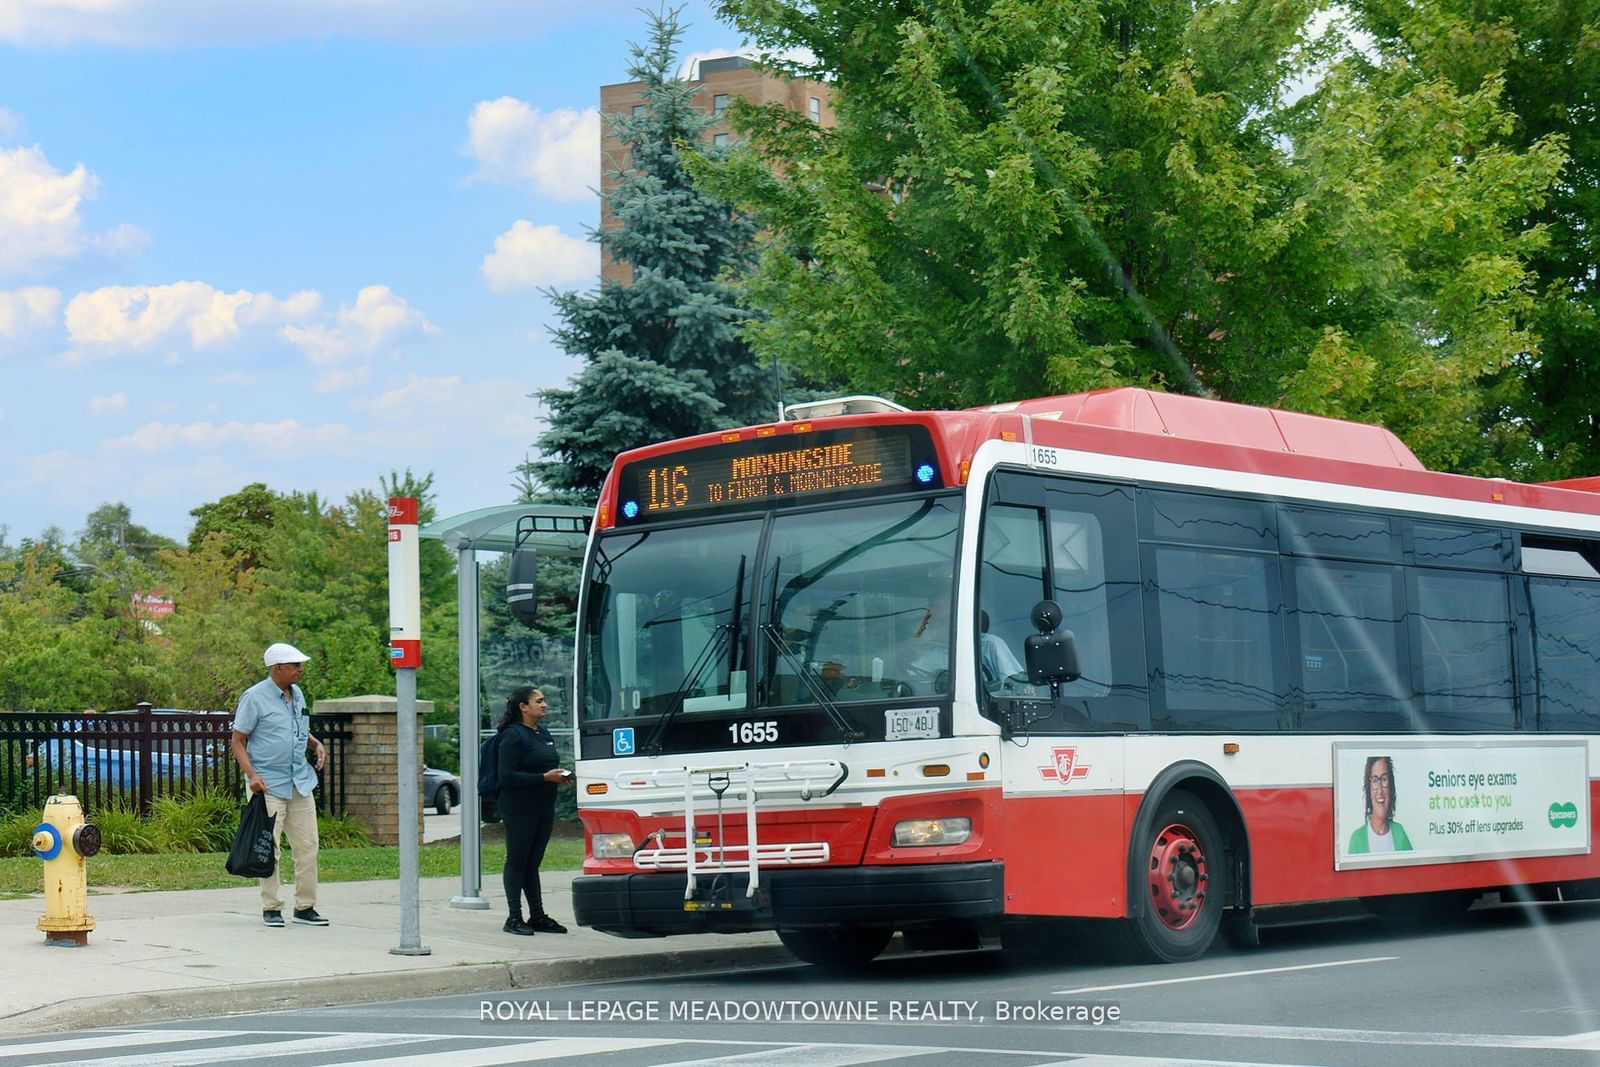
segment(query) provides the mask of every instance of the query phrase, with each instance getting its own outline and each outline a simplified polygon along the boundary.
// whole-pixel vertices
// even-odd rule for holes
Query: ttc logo
[[[1091,765],[1077,763],[1076,749],[1072,747],[1052,749],[1052,764],[1039,768],[1042,779],[1064,785],[1070,785],[1073,781],[1086,777],[1091,769]]]

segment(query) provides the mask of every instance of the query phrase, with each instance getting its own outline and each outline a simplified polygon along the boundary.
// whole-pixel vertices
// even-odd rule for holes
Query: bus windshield
[[[891,697],[944,695],[950,691],[951,595],[959,507],[954,497],[873,505],[818,514],[790,514],[776,519],[763,569],[762,703],[767,706],[860,701]]]
[[[747,702],[746,633],[762,520],[755,518],[737,522],[615,534],[599,540],[591,568],[584,623],[583,716],[586,720],[661,715],[682,701],[679,711],[744,708]]]
[[[951,598],[960,500],[947,496],[779,515],[772,520],[762,560],[764,518],[610,534],[598,540],[589,574],[583,630],[581,713],[584,720],[738,713],[757,707],[824,707],[863,701],[942,695],[950,692]]]

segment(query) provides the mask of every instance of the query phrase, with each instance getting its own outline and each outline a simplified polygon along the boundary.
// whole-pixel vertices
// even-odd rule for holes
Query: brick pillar
[[[359,820],[374,844],[397,845],[399,837],[397,785],[397,702],[394,696],[366,695],[354,697],[317,700],[315,714],[347,714],[351,716],[351,739],[346,743],[344,752],[346,814]],[[422,839],[424,810],[420,800],[422,755],[421,718],[433,710],[433,702],[418,700],[416,704],[418,723],[416,730],[418,810],[417,826],[418,840]]]

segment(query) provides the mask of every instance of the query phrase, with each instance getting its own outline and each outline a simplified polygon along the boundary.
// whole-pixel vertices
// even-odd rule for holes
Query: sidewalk
[[[730,967],[746,967],[793,962],[771,933],[627,940],[576,927],[572,918],[570,886],[578,872],[544,872],[541,880],[548,912],[572,930],[568,935],[514,936],[500,930],[505,914],[498,872],[486,872],[482,894],[490,909],[472,911],[450,907],[461,886],[459,877],[423,879],[420,884],[420,939],[430,956],[392,955],[400,940],[399,888],[393,881],[323,883],[316,906],[333,924],[324,928],[295,925],[274,929],[262,925],[259,893],[253,881],[229,889],[90,895],[88,908],[97,925],[84,948],[49,948],[34,924],[43,912],[41,898],[0,901],[0,952],[5,980],[0,986],[0,1037],[227,1013],[502,990]]]

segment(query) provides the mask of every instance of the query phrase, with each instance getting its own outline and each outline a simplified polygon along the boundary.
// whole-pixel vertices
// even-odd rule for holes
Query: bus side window
[[[1073,631],[1082,677],[1059,688],[1069,716],[1078,713],[1100,728],[1129,731],[1149,728],[1151,715],[1146,667],[1138,533],[1134,490],[1129,486],[1063,480],[1051,482],[1045,494],[1049,526],[1050,597],[1062,608],[1061,629]]]
[[[989,623],[979,642],[1001,641],[1013,659],[1020,659],[1026,637],[1036,632],[1029,616],[1033,605],[1047,596],[1044,578],[1045,560],[1045,528],[1042,510],[1030,507],[999,505],[989,508],[984,526],[979,588],[980,619]],[[981,684],[991,693],[1025,693],[1027,680],[993,676],[999,673],[992,664],[1006,661],[997,649],[989,653],[980,643],[979,663]]]
[[[1278,559],[1275,555],[1196,548],[1153,546],[1147,557],[1152,566],[1151,595],[1158,621],[1151,633],[1159,635],[1155,668],[1165,714],[1155,724],[1166,728],[1270,730],[1283,726],[1288,713],[1283,683],[1278,671]]]
[[[1537,728],[1542,731],[1581,732],[1600,730],[1600,582],[1553,578],[1527,578],[1533,620],[1538,693]]]
[[[1479,572],[1445,571],[1417,568],[1412,575],[1413,618],[1417,621],[1422,708],[1430,730],[1511,730],[1515,725],[1512,640],[1506,584],[1503,575]]]
[[[1403,730],[1413,728],[1409,658],[1403,623],[1404,607],[1397,567],[1300,558],[1293,563],[1294,595],[1290,598],[1293,626],[1299,638],[1300,678],[1305,701],[1302,727],[1309,730]]]

